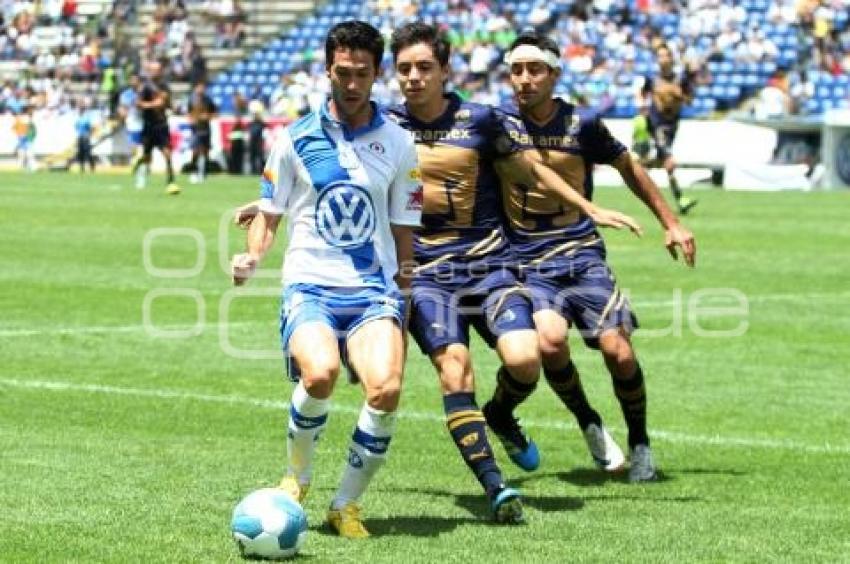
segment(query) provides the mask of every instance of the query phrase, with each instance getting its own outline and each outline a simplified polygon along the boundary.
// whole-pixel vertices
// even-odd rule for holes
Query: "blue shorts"
[[[130,144],[135,145],[142,145],[142,134],[141,130],[135,131],[129,131],[128,129],[127,134]]]
[[[528,269],[524,271],[523,282],[531,297],[534,312],[547,309],[554,310],[576,326],[589,347],[599,349],[599,335],[608,330],[621,327],[630,333],[639,326],[628,300],[618,287],[613,274],[601,256],[555,269]]]
[[[469,345],[469,329],[471,325],[490,347],[494,347],[501,336],[515,330],[534,330],[531,306],[527,293],[523,289],[512,271],[502,269],[491,272],[484,277],[472,283],[459,286],[444,284],[418,276],[413,285],[411,304],[410,332],[423,352],[429,356],[442,347],[455,343]]]
[[[651,115],[648,121],[649,127],[649,132],[654,142],[656,149],[656,155],[659,160],[664,160],[672,154],[672,148],[676,135],[678,127],[678,119],[671,120],[663,118],[659,115],[655,116]]]
[[[295,382],[300,376],[300,371],[289,353],[289,341],[297,327],[307,322],[320,322],[330,327],[337,337],[341,357],[346,366],[346,344],[348,337],[364,324],[373,320],[385,318],[392,318],[402,327],[404,318],[404,300],[399,292],[388,294],[384,291],[372,288],[354,288],[348,289],[330,288],[309,284],[292,284],[284,287],[281,302],[280,322],[281,342],[287,365],[288,376]]]

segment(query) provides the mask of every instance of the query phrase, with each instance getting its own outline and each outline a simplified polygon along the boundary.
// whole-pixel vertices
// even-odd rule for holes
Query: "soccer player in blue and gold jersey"
[[[501,113],[488,106],[461,101],[457,95],[443,93],[449,73],[449,43],[434,27],[418,22],[405,25],[394,32],[391,42],[397,77],[406,103],[388,109],[388,114],[414,135],[424,188],[422,226],[414,238],[415,271],[412,285],[410,330],[423,352],[429,356],[439,375],[448,429],[461,455],[484,489],[497,522],[513,523],[523,519],[519,493],[505,486],[488,440],[484,415],[475,401],[474,374],[469,351],[469,331],[472,326],[499,355],[504,365],[498,377],[502,385],[525,395],[531,393],[539,376],[540,359],[530,304],[516,277],[515,260],[504,232],[501,200],[493,162],[500,158],[524,182],[609,226],[638,228],[630,217],[595,207],[543,164],[525,158],[508,136]],[[515,463],[530,471],[540,463],[535,444],[520,434],[519,426],[514,424],[494,427]]]
[[[523,283],[531,294],[545,377],[549,384],[577,419],[596,463],[605,470],[616,471],[625,465],[624,456],[603,425],[600,416],[588,403],[567,346],[568,324],[576,324],[588,345],[600,350],[613,379],[613,385],[626,422],[631,456],[630,481],[647,481],[657,477],[646,426],[646,397],[643,374],[629,337],[637,322],[607,265],[605,245],[592,221],[572,206],[555,200],[519,176],[510,166],[498,165],[511,247],[521,266]],[[696,249],[692,234],[681,225],[643,169],[594,113],[552,96],[559,74],[559,48],[553,40],[531,31],[518,36],[507,56],[516,102],[503,107],[509,135],[527,157],[552,168],[586,198],[592,198],[592,169],[595,164],[613,165],[634,194],[655,214],[665,230],[666,246],[675,259],[679,247],[687,264],[693,267]],[[486,410],[509,417],[521,399],[500,383]]]
[[[682,107],[692,101],[694,96],[693,83],[694,72],[688,67],[680,78],[674,70],[674,61],[672,52],[669,46],[662,44],[655,49],[659,73],[654,77],[646,77],[641,94],[647,99],[648,107],[647,122],[649,133],[654,142],[656,153],[654,158],[645,162],[647,166],[659,166],[664,168],[668,175],[668,181],[680,214],[684,215],[697,204],[697,200],[684,196],[675,177],[676,162],[672,154],[672,147],[677,131]]]

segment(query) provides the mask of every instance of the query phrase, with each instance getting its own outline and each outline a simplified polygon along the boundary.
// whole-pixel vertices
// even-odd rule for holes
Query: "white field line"
[[[23,389],[34,389],[61,392],[77,392],[170,400],[191,401],[246,406],[264,409],[285,410],[289,409],[289,403],[284,401],[265,400],[233,395],[219,395],[163,389],[151,389],[120,387],[94,384],[78,384],[60,381],[27,380],[0,378],[0,386],[5,386]],[[814,454],[850,454],[850,445],[811,444],[793,440],[728,436],[722,435],[697,435],[653,429],[652,436],[667,442],[705,446],[735,447],[793,451]],[[445,420],[442,414],[412,411],[403,408],[400,414],[401,418],[442,424]],[[564,430],[576,430],[576,425],[548,420],[523,419],[524,424],[530,427]],[[356,414],[361,410],[359,406],[334,404],[333,411]]]
[[[55,327],[43,329],[0,329],[0,338],[8,338],[47,335],[67,335],[109,333],[128,333],[141,332],[149,329],[159,332],[176,332],[192,330],[196,325],[154,325],[136,324],[134,325],[75,326],[67,327]],[[202,326],[203,330],[216,329],[223,327],[233,327],[270,324],[274,321],[270,318],[269,322],[251,321],[233,321],[225,323],[217,322],[204,322]]]
[[[143,324],[128,325],[80,326],[25,329],[0,329],[0,339],[9,338],[48,335],[65,335],[111,333],[130,333],[144,331],[149,328],[161,332],[176,331],[176,332],[194,329],[195,325],[167,325],[147,327]],[[833,293],[807,293],[770,294],[751,296],[746,297],[749,303],[761,303],[791,301],[824,301],[850,299],[850,292],[835,292]],[[652,300],[640,301],[632,300],[632,304],[635,309],[645,309],[671,307],[675,306],[685,307],[687,303],[687,296],[683,296],[680,300]],[[240,321],[238,322],[206,322],[202,325],[204,330],[253,325],[267,325],[272,321]],[[740,312],[731,313],[737,316]]]

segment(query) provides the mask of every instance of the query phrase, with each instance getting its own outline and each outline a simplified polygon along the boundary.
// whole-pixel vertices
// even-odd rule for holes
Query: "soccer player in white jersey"
[[[287,248],[284,261],[281,333],[291,379],[298,380],[292,395],[288,431],[288,468],[280,487],[302,503],[310,484],[316,443],[326,424],[330,399],[342,362],[360,380],[366,397],[348,448],[348,460],[328,514],[329,525],[345,538],[369,537],[360,515],[359,501],[377,470],[384,464],[393,432],[399,400],[404,360],[405,301],[402,294],[410,285],[399,266],[412,260],[412,231],[420,223],[422,192],[412,134],[383,118],[369,96],[385,49],[380,32],[364,22],[350,21],[332,27],[325,42],[326,68],[332,87],[331,98],[321,108],[290,125],[274,147],[264,171],[259,212],[249,228],[247,252],[232,258],[234,284],[246,282],[270,247],[282,215],[287,214]]]

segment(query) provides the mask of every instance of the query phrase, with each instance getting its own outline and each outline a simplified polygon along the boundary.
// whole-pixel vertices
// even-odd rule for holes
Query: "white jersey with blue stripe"
[[[374,287],[391,291],[397,289],[393,279],[398,269],[395,245],[389,225],[420,226],[422,189],[414,142],[411,134],[391,121],[385,121],[373,103],[373,118],[368,125],[353,131],[331,117],[325,104],[321,109],[302,118],[287,127],[272,149],[262,177],[260,210],[274,214],[286,214],[288,243],[283,266],[283,284],[304,283],[343,288]]]

